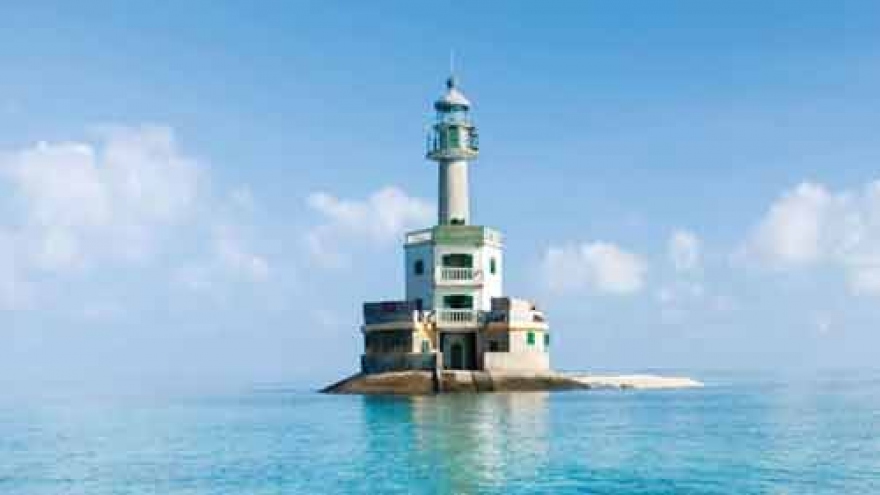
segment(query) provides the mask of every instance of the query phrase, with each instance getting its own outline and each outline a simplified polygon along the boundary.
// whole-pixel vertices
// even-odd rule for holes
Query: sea
[[[680,371],[706,383],[705,388],[676,390],[600,390],[547,393],[499,393],[404,397],[325,396],[307,388],[265,383],[201,393],[137,394],[40,394],[0,398],[0,493],[5,495],[238,494],[433,494],[437,493],[578,494],[880,494],[880,372],[829,371],[795,375]]]

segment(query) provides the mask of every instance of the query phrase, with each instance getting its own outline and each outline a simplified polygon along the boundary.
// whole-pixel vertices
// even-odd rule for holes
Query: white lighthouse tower
[[[455,77],[451,76],[447,81],[447,92],[433,104],[437,114],[436,121],[429,136],[427,158],[439,163],[438,214],[438,225],[468,225],[469,221],[468,161],[476,159],[478,155],[478,133],[469,116],[470,101],[458,90]]]
[[[549,370],[549,329],[542,314],[532,302],[502,297],[502,236],[498,231],[471,223],[468,177],[468,166],[479,154],[478,132],[470,116],[471,104],[458,87],[456,79],[452,76],[447,80],[445,93],[434,103],[436,115],[428,137],[426,158],[438,164],[438,223],[435,227],[408,233],[405,240],[406,300],[364,304],[365,351],[362,360],[363,371],[368,373],[400,369]]]

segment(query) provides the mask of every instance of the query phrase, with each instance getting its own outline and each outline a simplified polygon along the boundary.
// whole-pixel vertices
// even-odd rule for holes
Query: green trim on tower
[[[435,243],[440,244],[482,244],[484,240],[484,227],[478,226],[456,225],[440,225],[433,228],[433,238]]]
[[[498,232],[483,226],[463,225],[439,225],[432,228],[432,239],[435,244],[450,245],[469,245],[480,246],[489,242],[500,243],[500,235]]]

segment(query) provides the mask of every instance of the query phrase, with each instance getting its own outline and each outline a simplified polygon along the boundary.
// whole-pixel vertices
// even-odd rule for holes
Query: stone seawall
[[[702,383],[686,377],[664,377],[652,375],[595,375],[551,372],[530,373],[469,371],[401,371],[373,374],[357,374],[325,388],[320,392],[342,394],[375,394],[420,395],[451,392],[511,392],[604,389],[660,389],[701,387]]]

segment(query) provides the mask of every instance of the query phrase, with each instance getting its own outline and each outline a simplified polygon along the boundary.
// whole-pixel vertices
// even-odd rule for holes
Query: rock
[[[425,371],[405,371],[403,372],[391,372],[375,374],[357,374],[327,387],[320,392],[326,393],[347,394],[387,394],[410,395],[422,395],[434,393],[435,389],[433,373]]]
[[[474,373],[469,371],[443,371],[439,373],[440,382],[439,385],[439,391],[444,392],[478,392],[476,383],[473,377]]]

